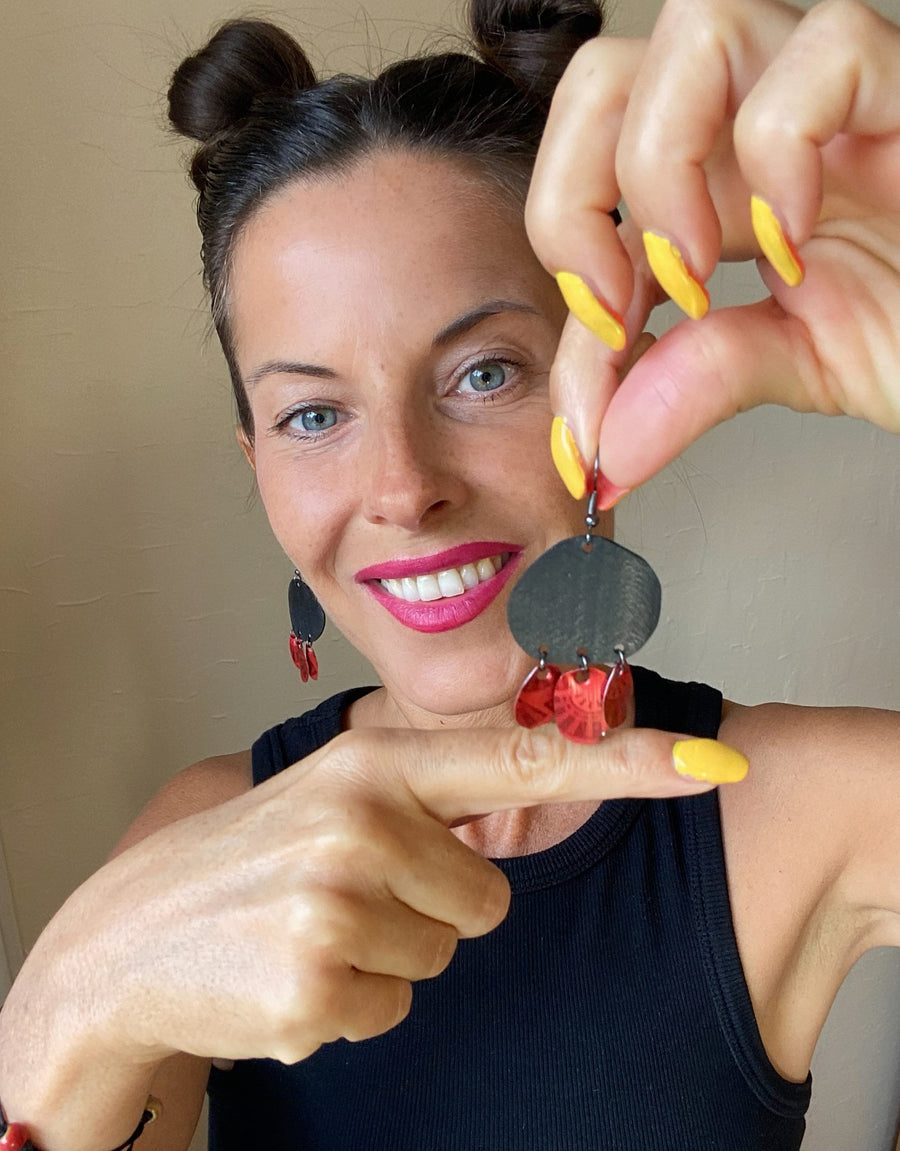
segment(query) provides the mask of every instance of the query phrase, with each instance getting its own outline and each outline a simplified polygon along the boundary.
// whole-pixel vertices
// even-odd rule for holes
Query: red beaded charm
[[[318,676],[318,661],[311,642],[306,647],[306,656],[309,675],[313,680],[317,680]]]
[[[603,710],[607,728],[614,728],[622,724],[627,716],[628,703],[633,693],[633,679],[631,669],[620,651],[618,660],[611,670],[603,694]]]
[[[289,642],[291,654],[294,664],[299,670],[301,679],[304,683],[308,681],[310,674],[310,670],[304,644],[292,631]]]
[[[4,1134],[0,1139],[0,1151],[26,1151],[26,1149],[33,1149],[27,1129],[19,1124],[13,1123],[8,1125]]]
[[[596,743],[605,734],[607,727],[604,715],[603,696],[608,677],[602,669],[595,667],[586,667],[567,672],[560,677],[554,693],[554,711],[558,729],[565,737],[574,742],[589,744]]]
[[[515,702],[515,719],[518,724],[526,728],[533,728],[548,722],[554,718],[554,693],[560,674],[559,669],[552,665],[544,664],[533,669],[526,678],[520,689]]]

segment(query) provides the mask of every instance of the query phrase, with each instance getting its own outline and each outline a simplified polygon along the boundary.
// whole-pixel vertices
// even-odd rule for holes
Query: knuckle
[[[873,30],[877,22],[874,12],[860,0],[821,0],[805,17],[803,23],[805,29],[815,35],[820,35],[839,43],[851,42],[858,39],[865,39]]]
[[[551,743],[540,729],[518,729],[514,738],[503,742],[500,748],[500,769],[516,790],[524,798],[551,798],[561,786],[565,774],[560,758],[551,752]]]
[[[486,934],[498,926],[505,918],[509,910],[511,895],[509,882],[503,872],[494,865],[485,860],[476,890],[472,893],[469,918],[461,935],[474,937]]]
[[[433,978],[442,973],[449,965],[456,951],[459,937],[455,929],[451,927],[441,925],[436,930],[434,939],[430,948],[430,954],[422,978]]]
[[[343,1037],[353,1042],[375,1037],[388,1031],[403,1021],[409,1013],[412,1003],[413,991],[411,982],[397,977],[383,977],[381,985],[376,992],[369,997],[366,1014],[355,1019],[344,1029]]]
[[[392,1028],[404,1020],[408,1015],[411,1009],[413,994],[412,984],[408,981],[402,980],[394,980],[395,988],[390,1016],[385,1030]]]

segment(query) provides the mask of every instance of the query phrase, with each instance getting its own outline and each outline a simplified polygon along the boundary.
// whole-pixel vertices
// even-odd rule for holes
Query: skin
[[[246,230],[235,258],[231,304],[242,371],[278,356],[330,365],[348,418],[337,435],[309,445],[267,434],[284,403],[266,389],[309,390],[310,380],[261,380],[252,391],[258,434],[246,445],[277,534],[335,619],[383,673],[387,688],[350,710],[347,733],[273,780],[251,791],[248,753],[206,760],[175,777],[130,828],[112,861],[73,895],[32,950],[0,1016],[0,1080],[7,1109],[27,1122],[41,1147],[87,1151],[118,1144],[131,1132],[149,1089],[165,1099],[164,1117],[141,1138],[144,1151],[186,1149],[202,1099],[210,1054],[300,1059],[339,1034],[356,1040],[385,1030],[405,1017],[415,980],[436,975],[450,962],[457,940],[490,931],[505,915],[509,888],[482,854],[515,854],[557,842],[608,797],[687,795],[707,788],[674,775],[671,734],[626,729],[596,748],[576,747],[546,728],[532,734],[508,726],[510,700],[526,667],[503,631],[501,601],[462,630],[435,637],[403,635],[351,578],[359,566],[480,538],[515,538],[530,556],[581,526],[581,515],[549,468],[546,374],[562,318],[554,291],[524,245],[519,220],[467,171],[446,162],[394,155],[360,167],[341,182],[295,186],[267,203]],[[895,814],[900,807],[900,723],[890,712],[726,706],[720,735],[753,761],[745,782],[719,791],[735,934],[762,1041],[776,1070],[801,1081],[835,990],[854,961],[867,947],[900,943],[900,877]],[[509,344],[531,365],[527,385],[507,402],[471,405],[448,383],[469,352],[495,354]],[[529,294],[537,316],[504,318],[434,355],[432,336],[495,285]],[[293,252],[306,244],[300,278]]]
[[[547,270],[577,273],[626,324],[626,350],[614,353],[573,319],[567,326],[553,371],[553,410],[566,417],[585,459],[599,449],[602,470],[615,485],[630,489],[650,478],[711,426],[759,404],[778,403],[799,411],[848,414],[900,433],[900,395],[896,317],[900,303],[900,234],[897,187],[900,116],[896,79],[900,49],[900,28],[856,0],[823,0],[806,13],[777,0],[666,0],[649,40],[598,37],[579,48],[557,87],[529,193],[526,216],[530,240]],[[702,283],[720,260],[757,259],[768,296],[755,304],[712,310],[700,323],[686,320],[672,327],[619,386],[621,365],[653,306],[666,298],[649,270],[641,239],[643,229],[672,240]],[[807,270],[802,284],[789,288],[764,257],[751,227],[751,194],[771,205]],[[624,198],[629,219],[616,231],[605,213]]]
[[[239,369],[248,386],[255,436],[239,435],[276,536],[337,627],[373,664],[386,687],[352,707],[347,725],[421,728],[511,726],[514,696],[534,662],[512,641],[504,613],[515,577],[483,613],[461,629],[424,635],[399,624],[353,575],[370,564],[425,555],[476,540],[506,540],[522,548],[518,573],[554,543],[583,530],[584,506],[569,497],[546,450],[550,432],[548,373],[567,312],[557,289],[531,253],[519,213],[456,165],[394,154],[366,161],[340,182],[298,183],[270,200],[244,232],[235,250],[230,304]],[[459,833],[486,855],[503,856],[537,848],[550,830],[578,826],[596,805],[503,813]],[[473,391],[465,372],[487,356],[517,361],[503,387],[485,395]],[[334,428],[313,437],[294,424],[278,431],[276,425],[299,404],[313,402],[338,414]],[[443,347],[433,348],[434,334],[486,303],[499,298],[522,306],[484,319]],[[260,367],[277,360],[328,367],[334,380],[280,371],[258,377]],[[610,534],[611,516],[605,516],[598,530]],[[377,306],[372,298],[372,283],[380,285]]]

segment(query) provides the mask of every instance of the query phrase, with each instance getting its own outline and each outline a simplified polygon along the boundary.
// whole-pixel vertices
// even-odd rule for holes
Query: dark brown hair
[[[189,170],[199,194],[197,208],[205,282],[210,293],[213,317],[230,369],[241,424],[249,437],[253,431],[247,396],[237,368],[227,314],[227,272],[235,241],[255,209],[272,193],[298,177],[341,173],[375,150],[420,151],[439,156],[466,159],[505,192],[522,202],[555,86],[577,47],[601,32],[602,14],[598,0],[469,0],[468,17],[474,54],[444,53],[403,60],[370,79],[341,75],[319,82],[302,48],[284,30],[261,20],[238,20],[225,23],[202,50],[184,60],[175,73],[168,93],[170,122],[179,133],[199,142]]]

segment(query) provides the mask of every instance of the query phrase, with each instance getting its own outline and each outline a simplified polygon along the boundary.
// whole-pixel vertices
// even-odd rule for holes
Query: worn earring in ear
[[[513,589],[506,613],[510,628],[519,647],[538,658],[538,666],[527,676],[515,704],[516,721],[529,728],[554,718],[561,733],[574,742],[594,743],[625,720],[634,684],[626,656],[641,648],[658,625],[662,594],[658,578],[644,559],[613,541],[592,534],[597,522],[597,478],[600,470],[595,462],[594,482],[585,519],[586,533],[558,542],[531,565]],[[574,665],[574,669],[560,674],[559,665]],[[597,663],[611,664],[608,674]]]
[[[295,570],[294,576],[289,584],[288,601],[292,629],[289,642],[292,659],[300,674],[302,682],[318,678],[318,661],[312,645],[322,634],[325,624],[324,612],[311,589],[303,581],[299,571]]]

